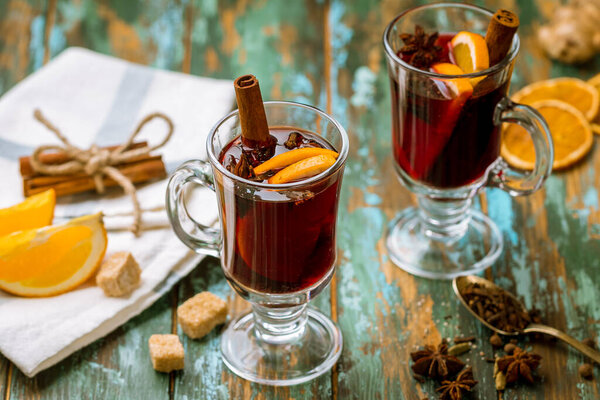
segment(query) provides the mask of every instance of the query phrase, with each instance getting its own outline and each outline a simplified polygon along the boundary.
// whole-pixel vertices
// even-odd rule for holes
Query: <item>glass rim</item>
[[[424,9],[449,8],[469,9],[492,17],[495,13],[485,8],[468,4],[441,2],[414,7],[404,11],[396,16],[387,26],[383,35],[383,42],[386,55],[399,65],[406,69],[432,78],[441,79],[474,78],[491,75],[504,69],[512,62],[518,53],[520,46],[520,39],[518,34],[515,34],[509,53],[501,61],[490,67],[484,70],[476,72],[458,75],[446,75],[424,70],[417,68],[402,60],[393,50],[389,41],[389,37],[395,24],[403,17],[413,12],[420,11]]]
[[[234,110],[222,118],[212,127],[207,139],[207,152],[210,163],[222,173],[231,179],[254,187],[274,190],[291,189],[296,189],[305,185],[317,182],[331,175],[341,168],[346,160],[349,148],[349,142],[347,134],[342,125],[335,119],[316,107],[297,102],[285,101],[266,101],[262,103],[266,106],[273,105],[291,106],[305,109],[315,113],[320,116],[329,121],[336,127],[342,139],[342,147],[338,152],[338,156],[335,163],[331,167],[320,173],[304,180],[281,184],[272,184],[252,181],[238,176],[227,170],[219,161],[212,148],[212,141],[217,131],[225,122],[239,114],[239,109]]]

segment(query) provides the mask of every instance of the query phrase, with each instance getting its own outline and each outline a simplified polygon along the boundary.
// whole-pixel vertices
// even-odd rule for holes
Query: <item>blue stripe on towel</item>
[[[31,155],[34,149],[33,147],[17,143],[1,138],[0,139],[0,157],[11,160],[16,160],[22,156]]]
[[[100,146],[114,145],[123,143],[129,136],[138,123],[136,119],[140,109],[154,77],[154,71],[148,68],[135,66],[128,66],[126,69],[114,98],[113,103],[105,119],[103,124],[97,133],[94,142]]]

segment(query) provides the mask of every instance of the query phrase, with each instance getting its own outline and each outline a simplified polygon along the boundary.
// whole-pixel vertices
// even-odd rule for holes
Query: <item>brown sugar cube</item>
[[[152,364],[154,369],[160,372],[170,372],[174,370],[179,370],[184,368],[184,349],[177,335],[173,334],[154,334],[149,339],[149,348]]]
[[[139,286],[140,282],[141,270],[138,264],[133,257],[130,252],[118,252],[111,255],[102,265],[96,277],[96,283],[104,292],[106,296],[114,297],[118,297],[130,294],[133,290]]]
[[[201,292],[186,301],[178,307],[177,312],[178,321],[185,334],[191,338],[196,339],[203,337],[217,325],[224,323],[227,317],[228,311],[227,303],[217,296],[209,292]]]

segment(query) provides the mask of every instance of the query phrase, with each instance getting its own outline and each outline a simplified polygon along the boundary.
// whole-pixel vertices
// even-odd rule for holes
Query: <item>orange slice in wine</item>
[[[592,121],[597,115],[600,102],[600,95],[597,89],[591,84],[576,78],[556,78],[531,84],[521,89],[512,96],[512,101],[529,105],[542,100],[557,100],[565,102],[574,107],[584,114],[588,121]]]
[[[450,98],[458,98],[465,99],[471,96],[473,92],[473,87],[468,78],[454,78],[450,79],[436,80],[436,84],[439,80],[443,85],[438,85],[443,94]],[[431,67],[432,71],[444,75],[463,75],[465,72],[457,65],[449,63],[438,63]],[[443,87],[445,87],[449,90],[444,90]]]
[[[282,169],[301,160],[320,155],[328,155],[337,159],[338,153],[332,150],[321,148],[316,148],[308,147],[306,148],[302,148],[291,150],[273,157],[254,168],[255,175],[259,175],[268,171]]]
[[[554,157],[553,169],[557,170],[565,168],[582,159],[591,149],[593,141],[593,136],[589,123],[585,117],[578,109],[567,103],[556,100],[543,100],[530,105],[539,111],[545,119],[550,129],[554,147]],[[501,154],[507,162],[517,168],[525,170],[533,170],[535,162],[535,152],[532,140],[525,129],[515,124],[510,124],[503,131],[502,137]]]
[[[456,65],[460,67],[464,73],[471,73],[481,71],[489,68],[489,55],[487,45],[485,39],[480,35],[472,32],[462,31],[455,35],[451,41],[452,49],[452,54]]]
[[[336,158],[328,154],[323,154],[312,157],[303,159],[302,160],[288,166],[280,171],[268,180],[268,183],[273,184],[281,184],[296,181],[316,175],[326,170],[334,164],[336,160]]]

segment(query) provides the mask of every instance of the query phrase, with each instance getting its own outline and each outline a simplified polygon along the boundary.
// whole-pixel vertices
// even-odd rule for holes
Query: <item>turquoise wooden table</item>
[[[293,100],[316,105],[332,114],[348,129],[352,144],[341,197],[338,242],[339,252],[337,273],[329,289],[312,303],[340,324],[344,337],[343,356],[332,371],[310,383],[290,388],[273,388],[252,384],[231,374],[220,360],[218,331],[196,342],[179,333],[187,352],[185,372],[161,375],[151,368],[146,340],[152,333],[176,331],[175,312],[177,305],[198,291],[209,290],[229,299],[234,316],[247,307],[228,287],[216,259],[207,259],[176,287],[138,317],[31,380],[0,355],[0,399],[66,398],[85,399],[355,398],[366,399],[411,399],[436,398],[433,385],[413,380],[408,355],[418,345],[461,335],[477,335],[477,347],[468,356],[478,382],[473,399],[496,399],[492,368],[479,354],[494,355],[488,340],[490,332],[468,315],[455,298],[448,282],[416,278],[396,268],[387,258],[383,238],[387,224],[399,210],[414,203],[414,198],[400,185],[393,171],[390,149],[390,98],[381,40],[385,24],[398,12],[421,1],[327,0],[282,1],[270,0],[155,0],[151,1],[85,0],[0,0],[0,94],[6,91],[68,46],[82,46],[143,64],[199,75],[231,79],[247,72],[259,77],[265,98]],[[498,190],[487,190],[478,198],[478,206],[499,225],[507,245],[499,261],[484,275],[521,296],[527,306],[540,309],[546,322],[580,339],[600,336],[600,153],[597,136],[592,153],[580,164],[564,172],[553,174],[539,193],[517,200]],[[503,399],[600,399],[600,380],[583,381],[576,372],[583,356],[551,340],[525,341],[521,343],[544,356],[537,383],[507,389]],[[512,88],[550,76],[576,76],[587,78],[600,71],[600,57],[578,69],[551,62],[543,56],[532,36],[535,28],[558,0],[488,0],[475,2],[493,9],[506,6],[521,15],[523,44]]]

